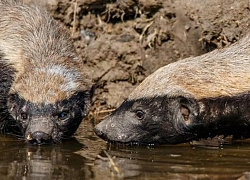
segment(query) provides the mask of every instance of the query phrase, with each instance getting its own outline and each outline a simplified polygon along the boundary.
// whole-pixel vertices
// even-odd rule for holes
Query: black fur
[[[169,144],[175,144],[197,139],[202,138],[213,137],[217,135],[232,135],[236,138],[246,138],[250,137],[250,96],[248,91],[244,94],[232,97],[221,97],[210,99],[203,99],[198,102],[196,100],[182,97],[157,97],[150,99],[138,99],[134,101],[126,101],[107,118],[100,123],[94,128],[97,135],[106,140],[124,143],[131,143],[148,144],[152,143]],[[188,115],[187,119],[184,118],[185,113],[181,111],[182,107]],[[144,118],[138,118],[137,113],[140,110],[139,116]]]
[[[95,131],[97,135],[106,140],[119,142],[124,143],[137,143],[141,144],[158,143],[169,143],[171,144],[183,142],[183,141],[192,139],[194,135],[190,133],[189,129],[181,118],[177,119],[177,112],[172,111],[179,106],[179,102],[183,100],[181,97],[177,99],[172,98],[160,97],[156,97],[151,99],[139,99],[135,101],[126,101],[106,119],[100,123],[95,127]],[[138,115],[143,117],[138,117]],[[174,119],[170,117],[175,117]]]
[[[237,139],[240,138],[249,138],[250,136],[250,92],[245,92],[247,93],[231,97],[222,97],[207,99],[202,99],[201,101],[204,105],[204,110],[200,113],[198,122],[199,126],[193,128],[193,132],[197,133],[200,138],[211,137],[218,135],[233,135],[233,137]]]
[[[11,126],[11,120],[9,119],[9,115],[7,105],[7,99],[8,93],[10,89],[11,85],[13,81],[14,69],[9,66],[5,63],[3,63],[3,58],[4,58],[3,54],[0,53],[0,127],[2,132],[4,132],[8,131],[7,126],[7,125]]]
[[[34,138],[27,138],[27,137],[32,135],[33,133],[40,132],[45,133],[47,137],[44,139],[44,143],[50,142],[51,140],[54,142],[59,142],[63,138],[68,138],[76,131],[80,124],[82,119],[87,115],[83,114],[85,105],[85,100],[90,94],[87,92],[79,92],[74,95],[70,98],[54,104],[35,104],[31,102],[25,100],[19,97],[18,94],[13,94],[9,95],[8,105],[10,113],[13,118],[12,121],[15,122],[15,131],[18,135],[23,136],[28,140],[30,139],[31,143],[35,142],[36,143]],[[14,132],[13,128],[11,132]]]

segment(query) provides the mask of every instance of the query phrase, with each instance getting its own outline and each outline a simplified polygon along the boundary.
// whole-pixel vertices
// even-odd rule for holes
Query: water
[[[223,148],[194,148],[188,144],[184,144],[173,146],[125,146],[111,145],[107,144],[95,135],[93,131],[93,125],[86,121],[81,126],[77,132],[74,139],[66,140],[62,144],[56,145],[28,146],[21,140],[9,137],[0,137],[0,180],[6,179],[37,180],[47,180],[51,179],[62,180],[99,179],[103,180],[110,179],[141,179],[145,180],[154,179],[235,179],[250,179],[250,162],[250,143],[246,141],[241,141],[235,142],[231,145],[223,146]],[[108,159],[107,155],[113,158],[112,160]]]

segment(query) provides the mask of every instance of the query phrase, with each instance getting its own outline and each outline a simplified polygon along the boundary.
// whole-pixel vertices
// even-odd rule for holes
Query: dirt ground
[[[80,57],[87,67],[91,76],[98,86],[95,92],[94,101],[92,111],[97,115],[117,107],[143,79],[160,67],[172,62],[191,56],[196,56],[210,51],[216,48],[223,48],[238,40],[247,33],[250,25],[250,4],[249,0],[236,1],[232,0],[182,0],[184,1],[174,0],[76,0],[24,0],[29,3],[33,1],[38,4],[46,7],[53,17],[68,27],[74,40],[74,45]]]

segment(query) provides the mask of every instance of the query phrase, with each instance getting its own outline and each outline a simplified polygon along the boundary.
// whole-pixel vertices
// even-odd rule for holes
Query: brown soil
[[[95,82],[100,77],[94,98],[93,112],[99,113],[104,112],[108,109],[116,108],[143,79],[158,68],[172,62],[191,56],[196,56],[210,51],[216,48],[222,48],[236,41],[247,33],[250,25],[250,4],[248,0],[237,1],[231,0],[188,0],[184,1],[172,0],[87,0],[77,0],[73,1],[67,0],[25,0],[28,2],[34,1],[40,5],[46,6],[54,18],[60,21],[69,28],[73,38],[75,47],[80,56],[88,68],[91,75]]]

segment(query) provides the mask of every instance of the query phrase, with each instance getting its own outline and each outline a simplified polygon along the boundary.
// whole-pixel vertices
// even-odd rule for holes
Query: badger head
[[[124,143],[133,143],[146,144],[157,143],[174,144],[188,141],[196,136],[195,134],[191,133],[190,129],[196,124],[199,114],[199,107],[197,99],[185,87],[181,86],[180,79],[176,79],[176,73],[171,71],[176,67],[169,66],[165,66],[149,76],[139,85],[136,88],[121,105],[118,109],[117,109],[108,117],[101,122],[94,128],[97,135],[106,140]]]
[[[197,115],[197,108],[196,104],[192,99],[188,99],[183,97],[173,97],[169,98],[165,97],[155,97],[153,98],[144,98],[133,100],[128,99],[122,103],[122,105],[117,109],[108,117],[95,126],[95,130],[96,134],[105,140],[113,142],[127,143],[146,144],[164,143],[165,144],[173,144],[185,142],[195,137],[195,135],[190,132],[189,129],[195,123]]]
[[[81,74],[79,69],[71,69],[70,67],[66,67],[62,65],[51,65],[48,67],[36,67],[32,68],[16,78],[11,88],[8,98],[8,110],[12,120],[12,131],[16,131],[16,133],[23,136],[27,142],[34,144],[38,144],[56,142],[60,142],[61,138],[66,138],[71,136],[76,131],[82,120],[85,117],[89,110],[91,102],[91,89],[90,85],[91,83],[89,79],[85,74]]]

